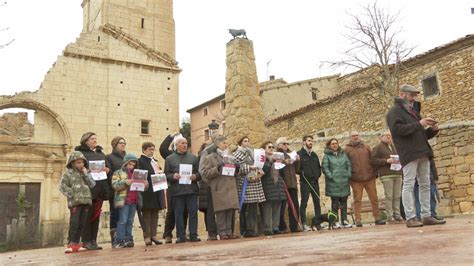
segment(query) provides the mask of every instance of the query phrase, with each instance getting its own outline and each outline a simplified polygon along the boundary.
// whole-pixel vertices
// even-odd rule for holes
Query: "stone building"
[[[263,111],[265,115],[265,120],[272,120],[272,119],[308,105],[318,100],[323,99],[338,93],[340,89],[338,81],[339,75],[332,75],[334,76],[329,76],[311,79],[288,83],[282,79],[274,79],[272,75],[269,81],[263,82],[259,84],[262,101]],[[282,101],[284,98],[284,104]]]
[[[213,120],[219,125],[218,132],[223,134],[225,127],[225,114],[224,112],[226,108],[225,95],[226,94],[222,94],[194,107],[187,110],[190,115],[191,127],[191,144],[192,142],[191,150],[193,154],[197,154],[199,150],[202,143],[208,142],[212,133],[212,129],[209,128],[209,124],[211,124]]]
[[[442,197],[439,212],[445,215],[453,213],[474,212],[474,89],[473,85],[474,67],[474,35],[468,35],[462,38],[415,56],[403,62],[404,67],[400,77],[400,84],[404,83],[413,84],[421,89],[422,115],[433,117],[440,122],[441,133],[431,141],[439,173],[439,191]],[[369,85],[363,75],[372,75],[378,68],[374,67],[342,76],[338,75],[288,83],[282,79],[272,79],[259,84],[265,120],[267,139],[274,140],[281,136],[286,136],[292,140],[292,149],[300,149],[302,135],[310,135],[315,136],[315,148],[318,154],[322,158],[325,142],[331,137],[337,137],[343,145],[348,141],[349,131],[357,130],[369,145],[374,146],[380,141],[379,135],[385,128],[385,115],[388,109],[377,100],[379,91]],[[204,105],[200,105],[190,110],[192,128],[196,114],[200,114]],[[211,106],[215,102],[222,100],[225,95],[221,95],[207,102],[206,106]],[[378,190],[379,198],[383,198],[383,187],[378,181]]]
[[[142,142],[151,141],[157,144],[168,134],[178,129],[178,89],[180,69],[175,59],[175,29],[172,0],[84,0],[81,5],[83,9],[83,30],[77,40],[66,47],[46,75],[39,89],[34,92],[24,92],[11,96],[0,96],[0,110],[11,108],[22,108],[34,110],[34,123],[29,136],[18,135],[19,131],[3,130],[0,135],[0,199],[8,214],[0,219],[0,243],[7,238],[7,227],[10,232],[19,206],[14,201],[23,195],[30,204],[26,217],[42,236],[43,244],[51,243],[63,235],[69,215],[65,198],[58,192],[58,186],[68,153],[78,144],[83,132],[92,131],[98,135],[98,142],[109,153],[111,149],[110,142],[118,134],[127,140],[127,151],[140,155]],[[102,211],[109,210],[105,204]]]
[[[442,196],[440,211],[444,215],[452,213],[474,212],[474,81],[474,35],[468,35],[464,37],[416,56],[403,62],[404,67],[401,73],[401,83],[413,84],[421,89],[422,115],[426,117],[434,117],[440,124],[441,132],[437,137],[431,140],[439,173],[439,190]],[[380,132],[385,128],[385,115],[388,110],[377,102],[378,91],[370,86],[361,86],[356,82],[346,82],[344,76],[339,78],[340,83],[349,85],[339,93],[273,119],[266,121],[267,133],[272,140],[280,136],[286,136],[294,140],[295,147],[300,146],[302,135],[311,134],[316,137],[318,153],[321,157],[324,143],[329,137],[336,136],[344,141],[348,140],[348,132],[355,129],[359,130],[361,134],[372,146],[379,141],[378,137]],[[379,195],[383,195],[380,185]]]

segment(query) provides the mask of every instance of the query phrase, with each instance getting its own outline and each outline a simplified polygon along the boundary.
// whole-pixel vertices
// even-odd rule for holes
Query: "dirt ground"
[[[170,244],[154,246],[146,250],[144,244],[138,242],[134,248],[118,249],[111,250],[110,245],[104,245],[104,251],[89,251],[72,254],[63,254],[64,247],[11,252],[0,254],[0,265],[35,264],[39,265],[76,264],[101,265],[121,264],[160,265],[197,264],[201,265],[210,264],[242,265],[325,264],[403,264],[407,265],[422,264],[451,265],[474,265],[474,215],[447,218],[447,224],[438,226],[428,226],[417,228],[408,228],[403,224],[379,226],[366,225],[362,228],[336,229],[336,230],[281,235],[269,238],[265,237],[219,241],[205,241],[198,243]]]

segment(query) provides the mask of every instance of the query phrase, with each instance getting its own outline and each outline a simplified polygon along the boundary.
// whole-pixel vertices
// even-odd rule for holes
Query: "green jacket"
[[[138,169],[138,160],[136,156],[128,152],[124,157],[122,165],[122,168],[114,172],[112,178],[112,186],[115,191],[114,200],[114,206],[117,208],[122,208],[125,204],[125,200],[129,191],[129,186],[127,182],[128,178],[128,175],[126,167],[129,161],[135,161],[137,164],[136,169]],[[137,203],[138,207],[142,207],[142,197],[140,192],[137,192]],[[146,187],[148,187],[148,183],[146,183]]]
[[[92,199],[90,187],[91,188],[95,186],[95,182],[90,174],[90,173],[86,175],[82,172],[73,168],[72,163],[77,160],[83,160],[86,168],[88,168],[88,164],[87,160],[81,152],[77,151],[73,151],[70,155],[66,167],[66,169],[61,179],[59,188],[60,192],[66,196],[68,201],[68,207],[71,208],[83,204],[88,205],[92,205]]]
[[[344,197],[350,195],[350,190],[349,181],[352,172],[351,168],[351,164],[349,159],[343,150],[340,147],[339,150],[336,154],[331,150],[326,148],[324,152],[324,156],[322,165],[325,178],[326,189],[325,192],[326,196],[333,197]]]

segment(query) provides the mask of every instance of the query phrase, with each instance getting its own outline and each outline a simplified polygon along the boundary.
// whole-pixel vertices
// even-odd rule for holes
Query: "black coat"
[[[151,175],[155,174],[154,170],[151,164],[151,158],[146,156],[142,155],[138,160],[139,169],[146,170],[149,172],[147,177],[148,183],[148,189],[142,193],[142,197],[143,203],[142,209],[156,209],[160,210],[165,208],[165,200],[163,190],[158,191],[153,193],[153,185],[151,179]]]
[[[111,179],[113,175],[114,172],[122,168],[123,162],[124,157],[126,153],[124,151],[123,153],[114,149],[111,154],[106,155],[106,161],[108,164],[111,170],[108,175],[109,179]]]
[[[274,165],[267,159],[266,160],[263,168],[264,174],[261,179],[263,189],[265,196],[266,201],[278,201],[276,200],[282,201],[287,199],[284,186],[286,186],[282,177],[282,171],[280,170],[278,171],[279,175],[276,183],[271,173],[275,170],[273,169]]]
[[[428,142],[428,140],[436,135],[439,131],[435,131],[431,128],[424,129],[422,125],[418,122],[422,119],[420,115],[415,109],[415,114],[411,114],[403,105],[403,100],[396,97],[394,105],[388,113],[386,117],[389,128],[392,134],[393,141],[397,149],[402,167],[413,161],[426,156],[429,158],[433,157],[433,152],[431,147]]]
[[[103,200],[107,200],[113,197],[114,191],[111,186],[111,177],[105,180],[96,181],[96,185],[91,189],[92,198],[94,199],[99,198]],[[97,146],[95,151],[92,151],[87,145],[76,146],[74,150],[79,151],[86,157],[87,161],[104,160],[107,168],[111,168],[106,159],[106,155],[103,153],[103,149],[101,146]]]
[[[300,159],[299,176],[300,174],[300,185],[308,185],[304,178],[305,177],[309,182],[314,183],[318,183],[319,178],[321,175],[321,165],[317,154],[312,151],[310,154],[303,148],[298,152]],[[304,177],[303,176],[304,173]]]
[[[171,150],[169,150],[169,147],[173,141],[174,137],[170,135],[168,135],[162,142],[160,145],[159,149],[160,155],[161,155],[163,159],[165,159],[174,152]]]
[[[171,197],[175,196],[188,195],[198,194],[199,190],[197,183],[200,179],[200,176],[198,170],[198,158],[192,154],[188,153],[181,154],[177,152],[174,152],[166,158],[165,163],[165,167],[164,171],[167,177],[168,182],[170,183],[170,187],[168,191],[170,193]],[[196,175],[197,179],[192,181],[190,185],[183,184],[179,184],[179,181],[174,179],[173,176],[175,173],[179,173],[180,164],[192,164],[192,173]]]

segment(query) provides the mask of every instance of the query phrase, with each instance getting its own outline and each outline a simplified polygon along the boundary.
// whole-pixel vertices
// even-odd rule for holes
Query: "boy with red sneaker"
[[[86,250],[80,243],[82,231],[87,221],[88,214],[91,208],[92,202],[90,187],[91,188],[95,186],[95,182],[88,170],[88,164],[87,160],[81,152],[77,151],[73,151],[69,157],[66,167],[66,169],[61,179],[60,188],[61,193],[67,197],[69,210],[70,210],[70,220],[68,238],[68,244],[65,253],[71,253]]]

